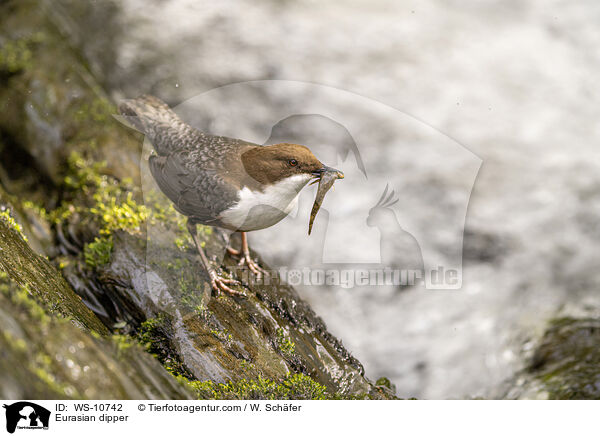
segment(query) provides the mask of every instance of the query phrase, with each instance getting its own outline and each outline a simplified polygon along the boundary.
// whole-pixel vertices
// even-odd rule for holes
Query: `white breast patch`
[[[222,212],[220,218],[224,223],[241,231],[247,231],[263,229],[272,226],[287,216],[297,204],[299,191],[310,181],[311,175],[303,174],[289,177],[266,188],[264,192],[253,191],[246,187],[241,190],[239,202],[234,207]]]

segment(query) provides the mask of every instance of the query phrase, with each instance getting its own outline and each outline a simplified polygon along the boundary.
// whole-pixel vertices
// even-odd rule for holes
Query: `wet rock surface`
[[[511,380],[503,397],[509,399],[600,399],[600,350],[598,346],[600,342],[600,320],[596,318],[572,318],[566,317],[553,320],[543,335],[537,342],[533,351],[528,352],[527,366]]]
[[[0,271],[0,343],[1,349],[0,370],[0,396],[7,399],[58,399],[62,398],[79,399],[193,399],[193,394],[174,379],[155,358],[134,342],[123,336],[105,336],[93,335],[75,326],[66,319],[48,316],[45,310],[32,299],[27,288],[21,288]]]
[[[91,71],[68,41],[69,25],[44,3],[11,1],[0,4],[0,74],[3,79],[0,86],[0,155],[1,210],[0,223],[0,271],[2,283],[0,322],[2,349],[2,396],[6,398],[289,398],[394,398],[391,388],[368,381],[361,364],[352,357],[296,292],[273,276],[270,283],[251,283],[237,266],[237,260],[223,256],[224,236],[207,228],[200,229],[203,241],[222,270],[242,280],[246,298],[212,296],[181,217],[160,196],[140,189],[141,138],[112,118],[113,108]],[[31,362],[24,366],[13,364],[20,361]]]
[[[27,244],[16,223],[8,213],[9,209],[4,209],[4,216],[0,216],[0,270],[19,286],[27,289],[37,300],[41,302],[49,313],[66,317],[82,328],[102,334],[107,334],[108,330],[85,304],[67,283],[59,272],[53,267],[49,261],[33,252]],[[11,207],[6,204],[2,207]]]
[[[144,330],[150,342],[162,339],[167,361],[174,361],[182,374],[188,374],[199,380],[210,380],[220,383],[265,377],[272,379],[281,379],[291,372],[306,374],[333,392],[351,395],[367,395],[373,387],[364,377],[364,369],[326,329],[325,325],[288,285],[278,283],[266,285],[257,283],[239,287],[246,293],[246,298],[233,298],[222,295],[217,297],[209,295],[208,282],[192,247],[182,253],[171,241],[168,247],[154,248],[158,253],[148,253],[145,241],[125,232],[119,232],[113,236],[113,247],[110,262],[96,272],[104,291],[113,293],[119,299],[127,301],[122,307],[129,308],[129,312],[123,314],[123,319],[138,330]],[[235,269],[236,261],[227,258],[221,267],[226,271]],[[208,245],[220,245],[213,240],[207,239]],[[138,320],[144,320],[141,325],[135,327]]]

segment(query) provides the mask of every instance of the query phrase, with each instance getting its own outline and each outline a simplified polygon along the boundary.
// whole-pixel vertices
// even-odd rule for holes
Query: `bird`
[[[209,277],[212,288],[217,294],[222,291],[234,296],[244,296],[243,292],[232,288],[238,281],[221,276],[210,263],[198,239],[197,224],[217,227],[241,233],[241,250],[228,247],[229,254],[240,256],[240,264],[244,263],[258,278],[265,272],[251,257],[246,233],[270,227],[282,220],[294,209],[300,192],[310,181],[317,182],[324,174],[333,172],[340,178],[344,177],[343,173],[320,162],[307,146],[291,143],[281,143],[261,145],[239,139],[207,134],[184,122],[166,103],[154,96],[144,95],[137,98],[122,101],[119,106],[119,112],[132,127],[143,133],[152,145],[154,150],[148,161],[150,171],[159,188],[170,200],[177,211],[187,217],[187,228],[194,242],[202,264]]]

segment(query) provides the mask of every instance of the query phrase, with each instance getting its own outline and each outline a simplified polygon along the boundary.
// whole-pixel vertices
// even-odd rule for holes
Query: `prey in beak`
[[[309,186],[317,183],[321,180],[323,175],[327,173],[331,173],[337,175],[336,179],[343,179],[345,174],[341,171],[334,168],[323,165],[323,167],[313,172],[312,173],[313,179],[309,185]]]
[[[319,183],[315,200],[312,209],[309,222],[308,234],[310,235],[311,233],[314,220],[322,204],[326,193],[333,185],[336,180],[345,178],[343,172],[333,168],[323,165],[323,167],[313,172],[312,175],[316,178],[309,185]]]

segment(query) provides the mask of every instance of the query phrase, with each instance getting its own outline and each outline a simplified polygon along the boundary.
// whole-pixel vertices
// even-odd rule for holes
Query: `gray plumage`
[[[176,209],[196,222],[209,225],[224,226],[219,220],[219,214],[238,200],[238,191],[241,187],[240,179],[251,185],[257,183],[248,177],[241,163],[240,157],[243,152],[258,146],[242,140],[220,136],[208,135],[185,123],[163,102],[153,96],[143,96],[136,99],[124,101],[119,108],[121,114],[137,129],[146,135],[157,154],[150,157],[149,166],[152,174],[163,193],[173,202]]]

